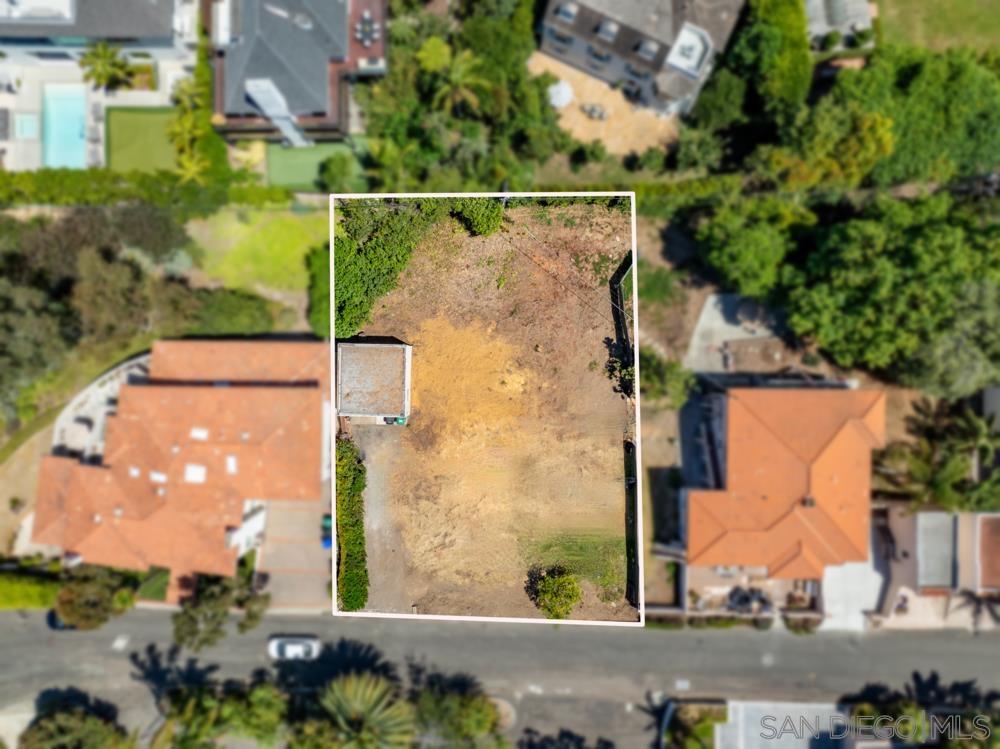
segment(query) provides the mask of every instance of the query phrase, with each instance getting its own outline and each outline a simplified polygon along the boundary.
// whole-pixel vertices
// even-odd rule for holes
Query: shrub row
[[[366,560],[363,493],[366,479],[366,472],[356,445],[348,439],[341,438],[336,441],[336,500],[338,563],[337,567],[338,575],[337,584],[341,610],[356,611],[362,609],[367,601],[369,583]]]
[[[54,578],[34,575],[0,572],[0,610],[37,609],[47,609],[53,606],[61,586],[60,582]]]

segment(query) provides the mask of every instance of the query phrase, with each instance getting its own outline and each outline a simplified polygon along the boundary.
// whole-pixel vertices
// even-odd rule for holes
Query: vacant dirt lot
[[[629,215],[598,206],[509,208],[503,230],[490,237],[470,237],[455,223],[442,224],[418,247],[396,290],[381,300],[364,334],[397,336],[413,345],[412,412],[409,425],[390,438],[383,427],[354,427],[352,433],[365,454],[370,479],[366,497],[372,609],[385,611],[496,616],[540,616],[523,591],[529,566],[559,560],[580,570],[585,595],[573,618],[635,620],[639,614],[625,602],[625,509],[623,438],[634,435],[634,413],[604,372],[614,328],[607,282],[621,260],[630,253]]]

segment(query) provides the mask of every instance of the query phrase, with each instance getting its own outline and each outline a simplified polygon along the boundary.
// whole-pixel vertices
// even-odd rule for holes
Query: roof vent
[[[120,519],[124,515],[123,509],[120,505],[116,505],[113,509],[113,515],[116,519]]]
[[[296,13],[293,17],[292,22],[298,27],[303,30],[308,31],[313,28],[313,21],[306,13]]]
[[[162,487],[158,487],[156,492],[158,496],[162,497],[166,495],[166,491],[165,487],[160,486]]]
[[[205,482],[207,471],[205,466],[197,464],[185,464],[184,481],[188,483],[194,483],[199,484]]]
[[[238,472],[238,461],[236,455],[227,455],[225,461],[227,474],[232,475],[236,475]]]
[[[155,471],[151,471],[149,474],[150,482],[162,484],[167,482],[167,477],[164,473]]]
[[[190,431],[190,435],[191,439],[199,441],[207,441],[209,437],[209,433],[208,429],[201,427],[193,427]]]
[[[815,507],[815,499],[811,496],[806,495],[802,500],[801,503],[803,507]]]
[[[249,431],[245,431],[241,433],[241,437],[242,441],[246,442],[249,441],[250,437],[250,433]]]
[[[99,524],[102,522],[102,518],[100,514],[96,512],[93,516],[93,520],[94,524]]]
[[[134,466],[130,466],[128,470],[129,476],[133,478],[137,478],[142,474],[139,468]]]

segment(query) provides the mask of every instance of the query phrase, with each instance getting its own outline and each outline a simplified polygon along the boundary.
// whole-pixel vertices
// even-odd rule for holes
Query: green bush
[[[653,401],[662,400],[675,410],[680,410],[686,402],[696,383],[694,373],[686,369],[678,362],[665,359],[651,349],[643,346],[639,351],[640,365],[640,393]]]
[[[338,558],[338,590],[341,610],[354,611],[363,609],[367,602],[369,582],[367,567],[365,540],[363,492],[366,480],[366,472],[356,445],[349,440],[340,438],[336,443],[336,503]]]
[[[45,609],[52,608],[55,603],[60,587],[58,580],[49,577],[3,572],[0,575],[0,610],[35,609]]]
[[[553,566],[546,569],[534,568],[530,570],[526,590],[533,603],[550,619],[567,619],[581,598],[581,590],[576,577],[561,566]]]
[[[464,198],[455,201],[453,210],[458,218],[472,234],[486,236],[494,233],[501,227],[503,219],[503,202],[497,198]]]
[[[190,332],[199,335],[246,335],[270,332],[275,325],[267,300],[249,292],[229,289],[206,290],[199,291],[197,296],[199,303],[196,321]]]

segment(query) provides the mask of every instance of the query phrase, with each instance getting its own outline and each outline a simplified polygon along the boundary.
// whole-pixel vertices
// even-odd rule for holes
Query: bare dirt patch
[[[33,436],[16,450],[11,457],[0,466],[0,552],[5,553],[9,551],[17,530],[26,515],[34,510],[35,496],[40,458],[50,452],[53,427],[49,426]],[[10,501],[15,498],[21,500],[22,506],[16,511],[12,510]]]
[[[629,216],[598,206],[509,208],[503,230],[489,237],[470,237],[454,223],[439,225],[415,252],[396,289],[381,299],[364,334],[397,336],[413,345],[411,415],[390,466],[379,466],[379,486],[405,548],[381,569],[371,566],[372,591],[384,584],[379,575],[399,570],[399,559],[405,559],[404,601],[391,602],[374,592],[380,610],[411,610],[423,613],[498,616],[540,616],[523,590],[533,550],[550,538],[565,535],[597,539],[595,547],[625,540],[624,437],[634,438],[634,412],[603,373],[614,328],[607,281],[631,247]],[[574,611],[573,618],[637,620],[638,612],[595,580],[583,580],[584,602]],[[622,592],[626,573],[623,554],[619,572]],[[366,492],[366,504],[384,499]]]

